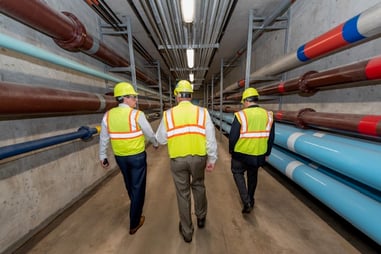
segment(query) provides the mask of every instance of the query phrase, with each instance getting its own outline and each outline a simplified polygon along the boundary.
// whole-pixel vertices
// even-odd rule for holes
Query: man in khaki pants
[[[156,133],[156,139],[161,144],[168,144],[168,149],[172,174],[176,190],[180,221],[179,226],[179,230],[183,237],[185,242],[191,242],[194,230],[191,215],[191,189],[194,198],[195,212],[197,219],[197,224],[199,228],[204,228],[207,211],[207,202],[206,191],[204,183],[205,170],[211,172],[214,168],[215,163],[217,159],[217,145],[215,135],[214,127],[207,109],[191,104],[193,89],[190,83],[185,80],[180,80],[177,85],[174,92],[178,105],[166,111]]]

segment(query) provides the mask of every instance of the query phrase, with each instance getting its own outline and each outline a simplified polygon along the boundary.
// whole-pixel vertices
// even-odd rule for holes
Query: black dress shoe
[[[199,228],[204,228],[205,227],[205,223],[206,219],[205,217],[203,218],[197,218],[197,224]]]
[[[252,209],[252,206],[249,204],[244,204],[242,211],[242,213],[250,213]]]
[[[192,241],[192,237],[190,237],[190,238],[185,236],[183,232],[181,222],[179,222],[179,231],[181,235],[182,235],[185,242],[190,243]]]
[[[129,234],[133,235],[134,234],[138,231],[139,228],[143,225],[145,220],[145,216],[141,216],[140,218],[139,225],[136,227],[132,229],[130,229]]]

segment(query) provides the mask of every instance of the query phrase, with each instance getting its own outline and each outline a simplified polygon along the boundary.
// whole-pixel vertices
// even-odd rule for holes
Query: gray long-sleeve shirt
[[[107,158],[107,149],[109,144],[110,138],[108,131],[107,124],[107,120],[106,113],[103,117],[101,127],[99,146],[99,157],[102,162],[105,158]],[[155,133],[153,131],[151,126],[145,116],[144,112],[140,112],[138,119],[138,123],[145,137],[145,139],[152,143],[154,146],[158,146],[158,143],[155,137]],[[126,104],[122,103],[118,105],[120,106],[118,107],[130,107]]]
[[[208,162],[211,163],[215,163],[217,159],[217,144],[215,136],[215,130],[214,125],[212,121],[208,112],[206,112],[206,146],[208,158]],[[161,144],[167,144],[167,135],[166,124],[163,117],[160,123],[158,128],[156,132],[156,137],[157,141]],[[184,101],[179,103],[189,103],[191,102],[187,102]]]

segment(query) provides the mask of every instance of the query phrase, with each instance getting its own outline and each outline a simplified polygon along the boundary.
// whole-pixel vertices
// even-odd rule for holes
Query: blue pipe
[[[28,152],[46,147],[54,145],[79,138],[85,141],[92,137],[92,135],[99,132],[99,127],[95,128],[91,128],[86,126],[81,126],[77,132],[67,133],[69,134],[64,134],[52,137],[45,138],[33,141],[26,142],[18,144],[11,145],[0,148],[0,160],[13,156]]]
[[[306,129],[308,130],[304,130],[303,129],[304,133],[323,139],[321,140],[330,140],[334,142],[339,142],[344,143],[355,146],[367,149],[370,149],[379,152],[381,152],[381,147],[380,143],[368,140],[361,140],[354,138],[346,136],[342,136],[335,134],[331,134],[327,132],[322,131],[318,131],[310,129]],[[292,128],[296,131],[298,129],[292,126],[288,126],[287,128]]]
[[[303,157],[301,157],[296,154],[285,149],[275,145],[279,151],[280,151],[296,160],[297,160],[310,167],[346,185],[377,201],[381,203],[381,191],[379,191],[364,184],[339,173],[323,166],[316,163]]]
[[[379,244],[381,244],[381,222],[380,218],[381,210],[381,203],[374,200],[322,173],[287,155],[274,147],[269,158],[269,163],[306,190],[322,202],[344,218]]]
[[[381,161],[381,153],[375,150],[362,148],[357,146],[331,140],[321,140],[320,138],[306,134],[299,129],[294,130],[293,128],[283,124],[277,123],[275,130],[275,144],[287,149],[295,152],[311,160],[340,173],[378,190],[381,190],[381,173],[380,169]]]

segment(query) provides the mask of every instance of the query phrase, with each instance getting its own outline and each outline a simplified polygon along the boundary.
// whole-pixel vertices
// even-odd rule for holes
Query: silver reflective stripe
[[[137,129],[137,127],[135,119],[138,112],[137,110],[132,110],[131,114],[130,115],[131,131],[136,131]]]
[[[245,115],[243,111],[239,111],[238,113],[239,113],[241,120],[241,124],[242,132],[247,132],[247,120]]]
[[[204,123],[205,111],[203,108],[199,108],[199,113],[198,124],[199,126],[203,126]]]
[[[269,137],[269,132],[265,131],[267,132],[252,132],[242,133],[240,136],[240,137],[245,138],[256,138],[265,137]]]
[[[173,129],[174,126],[172,117],[171,110],[167,110],[166,112],[166,116],[168,129]]]
[[[168,138],[172,137],[173,136],[184,134],[188,134],[189,133],[205,135],[206,132],[204,128],[197,126],[184,126],[186,127],[176,128],[168,131]]]
[[[111,133],[109,134],[111,139],[125,139],[138,137],[142,135],[144,133],[141,131],[137,131],[135,132],[119,133]]]

